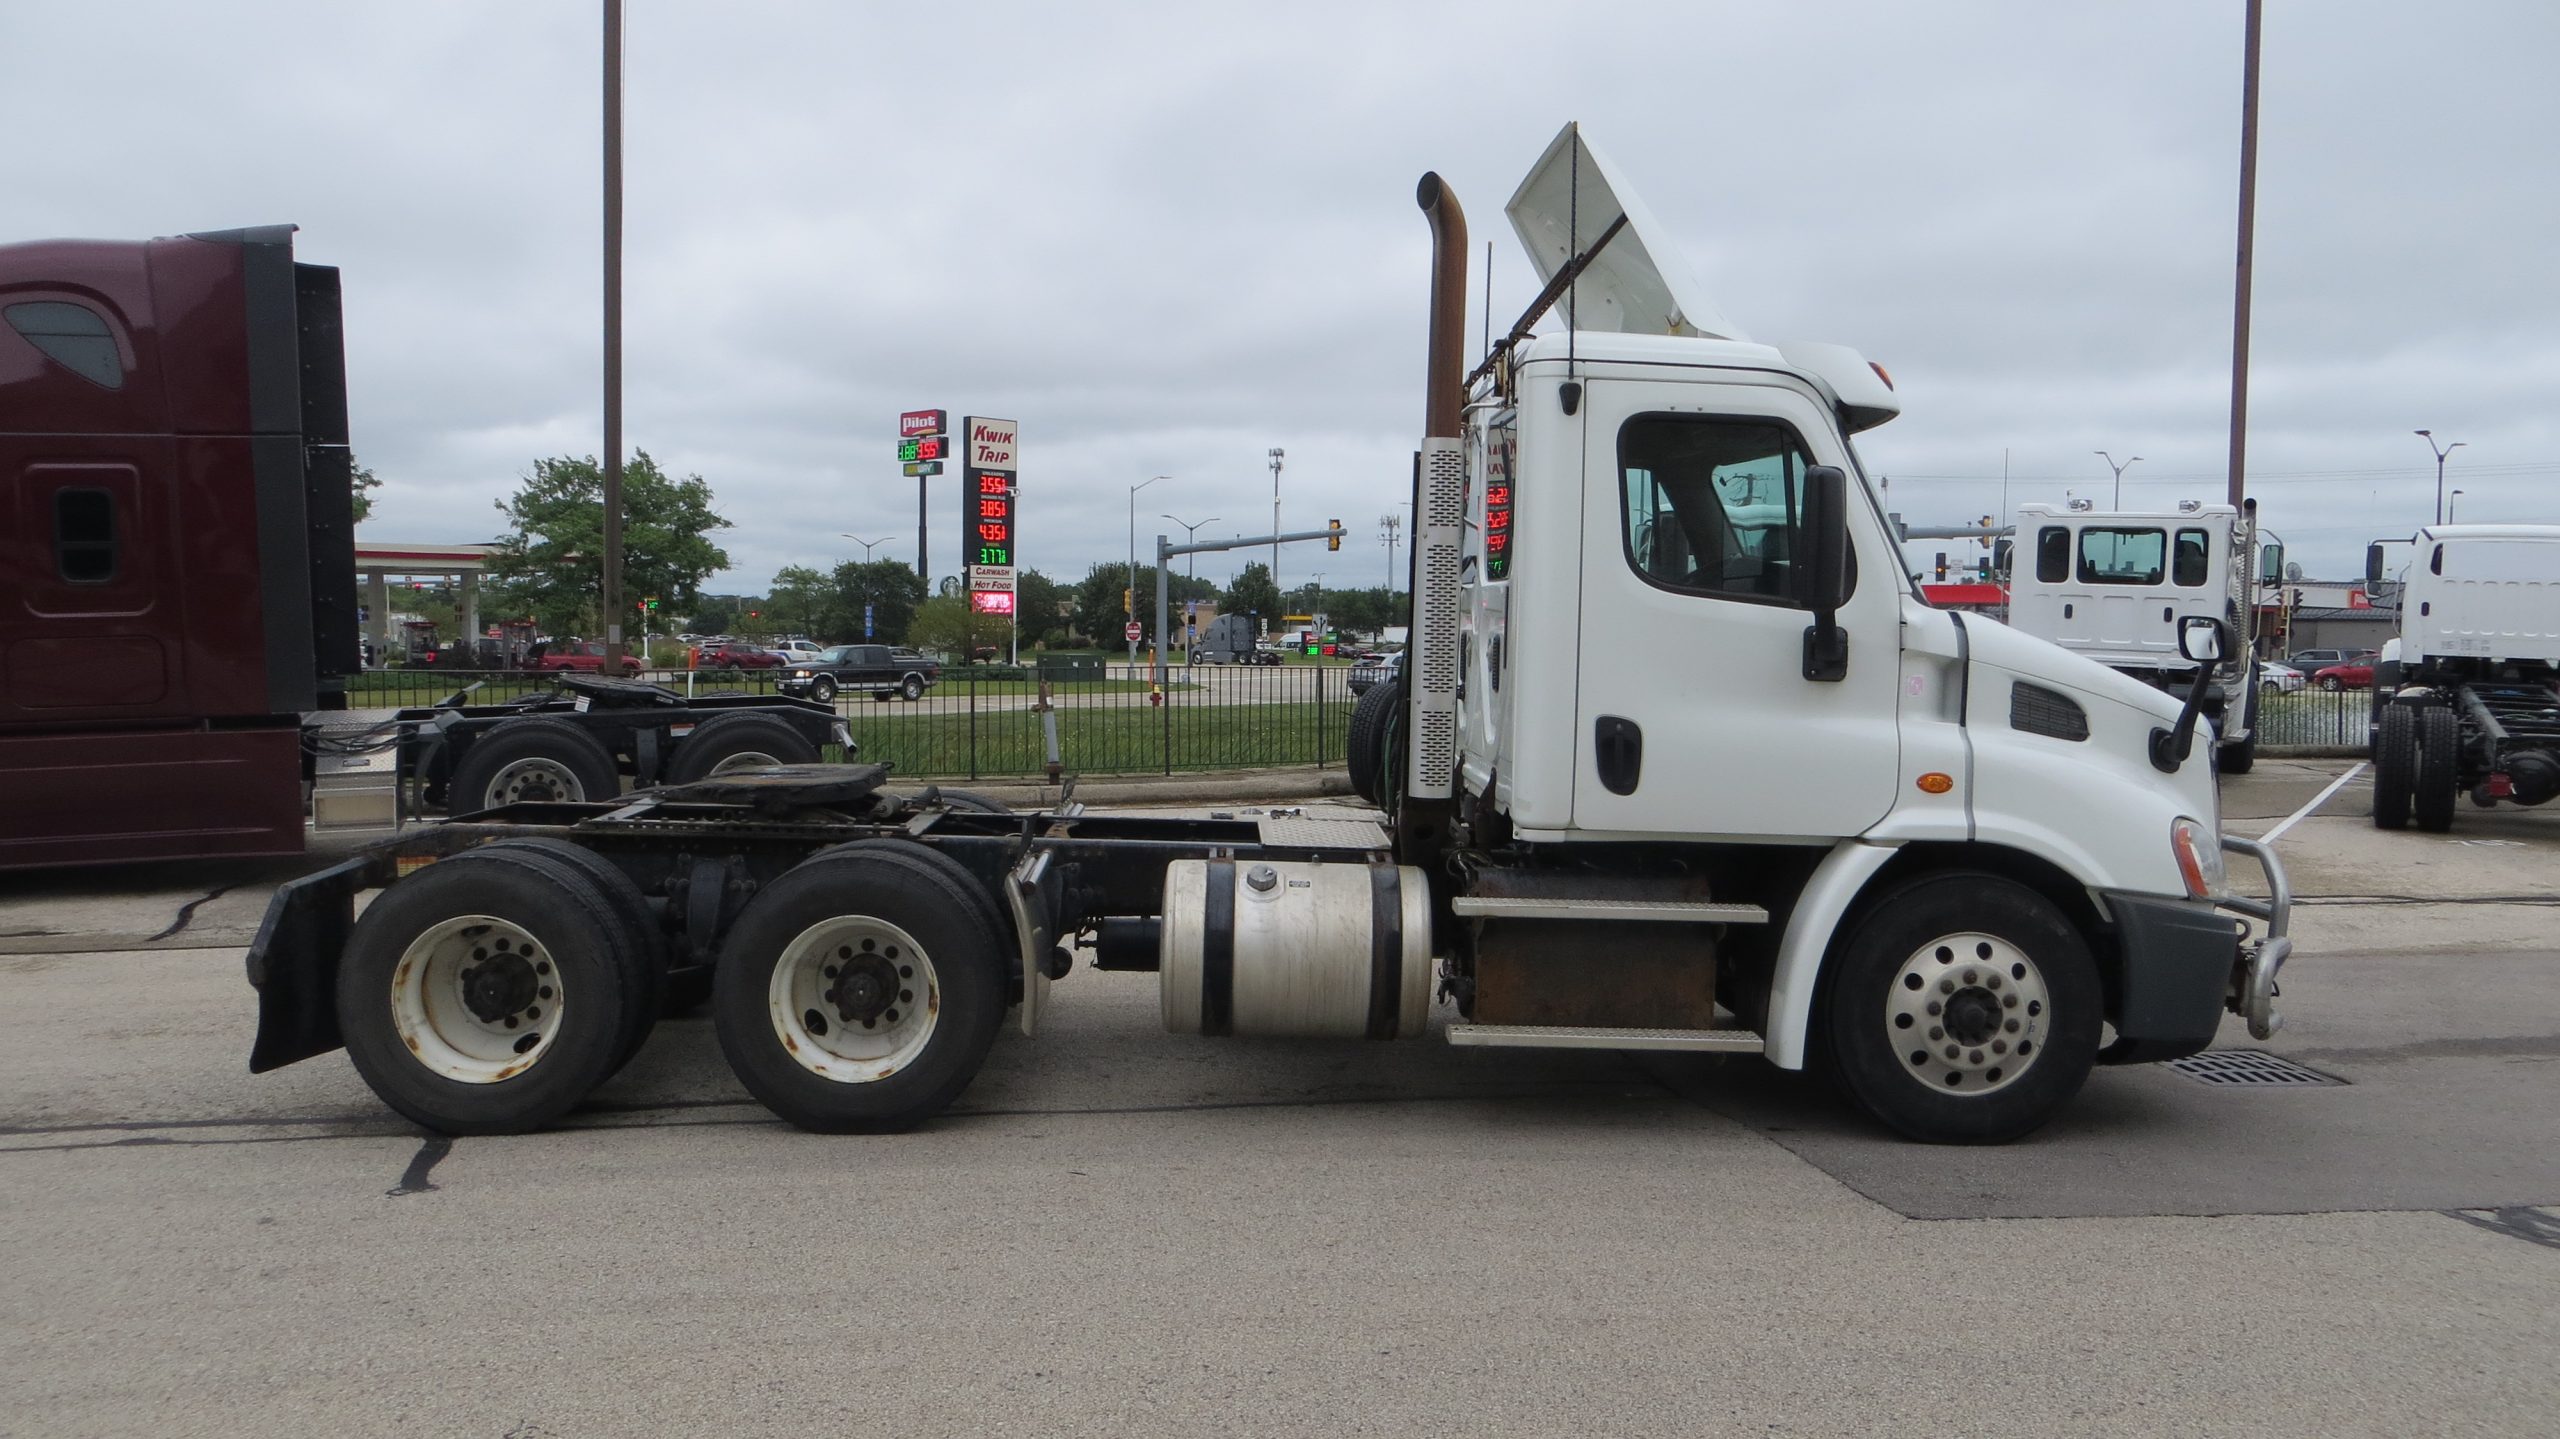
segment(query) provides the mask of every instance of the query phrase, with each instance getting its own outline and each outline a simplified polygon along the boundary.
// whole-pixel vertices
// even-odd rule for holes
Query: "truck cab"
[[[2521,524],[2443,524],[2423,528],[2406,542],[2377,542],[2368,549],[2367,591],[2381,593],[2390,574],[2388,543],[2409,545],[2397,574],[2401,632],[2386,646],[2376,666],[2373,748],[2376,827],[2449,830],[2462,795],[2484,810],[2502,803],[2530,806],[2560,798],[2560,526]]]

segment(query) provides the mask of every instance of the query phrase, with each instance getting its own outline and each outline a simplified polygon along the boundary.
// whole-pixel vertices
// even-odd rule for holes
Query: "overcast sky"
[[[1275,445],[1290,529],[1342,517],[1358,536],[1339,555],[1295,546],[1283,582],[1381,583],[1376,517],[1402,503],[1421,415],[1427,233],[1411,197],[1422,171],[1443,173],[1494,250],[1494,313],[1506,324],[1536,289],[1499,206],[1562,122],[1578,119],[1642,194],[1725,311],[1755,337],[1847,342],[1892,369],[1907,411],[1860,446],[1913,523],[1971,521],[2015,501],[2107,494],[2103,449],[2146,457],[2125,475],[2127,502],[2220,497],[2226,436],[2243,15],[2241,3],[1421,5],[633,3],[628,17],[627,430],[632,444],[715,485],[734,568],[711,588],[761,591],[779,566],[846,559],[853,531],[913,559],[916,489],[894,466],[896,412],[930,406],[1022,422],[1021,561],[1065,578],[1126,551],[1130,483],[1169,474],[1136,498],[1142,548],[1172,512],[1217,534],[1267,532]],[[589,3],[206,5],[11,0],[0,8],[0,238],[131,237],[289,220],[304,259],[343,267],[356,450],[385,480],[366,538],[450,542],[492,538],[500,499],[537,457],[599,449],[599,8]],[[2426,520],[2435,464],[2413,427],[2467,442],[2449,468],[2461,518],[2560,521],[2559,5],[2270,0],[2265,30],[2250,471],[2266,520],[2316,576],[2357,571],[2362,542]],[[931,505],[934,573],[957,566],[957,494],[944,478]]]

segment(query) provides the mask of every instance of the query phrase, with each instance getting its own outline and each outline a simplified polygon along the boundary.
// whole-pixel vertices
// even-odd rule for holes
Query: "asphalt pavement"
[[[237,865],[0,881],[0,1320],[0,1434],[1326,1433],[2551,1434],[2560,1397],[2560,951],[2552,925],[2560,814],[2464,812],[2450,837],[2374,832],[2361,777],[2280,839],[2300,899],[2280,1036],[2261,1046],[2231,1022],[2219,1047],[2289,1057],[2329,1084],[2216,1086],[2159,1066],[2101,1071],[2062,1122],[2001,1149],[1914,1148],[1860,1123],[1815,1081],[1739,1060],[1182,1038],[1161,1032],[1152,977],[1080,971],[1060,983],[1042,1036],[1007,1035],[952,1115],[907,1137],[816,1138],[777,1125],[728,1077],[705,1019],[675,1019],[562,1131],[511,1139],[430,1140],[383,1110],[338,1054],[253,1078],[241,938],[285,866]],[[2285,821],[2353,763],[2270,761],[2227,793],[2228,828],[2259,835]]]

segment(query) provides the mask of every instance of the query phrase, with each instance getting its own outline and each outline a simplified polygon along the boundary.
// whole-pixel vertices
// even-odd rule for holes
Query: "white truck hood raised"
[[[1587,249],[1623,215],[1627,226],[1597,255],[1575,284],[1572,325],[1579,330],[1742,340],[1750,338],[1709,299],[1647,207],[1582,135],[1576,122],[1566,124],[1506,204],[1506,213],[1543,283],[1552,280],[1580,250]]]

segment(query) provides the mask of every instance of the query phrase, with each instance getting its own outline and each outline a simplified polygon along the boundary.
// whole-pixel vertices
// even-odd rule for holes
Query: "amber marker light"
[[[1945,794],[1953,790],[1954,782],[1951,776],[1942,772],[1927,772],[1917,778],[1917,787],[1923,792],[1934,795]]]

